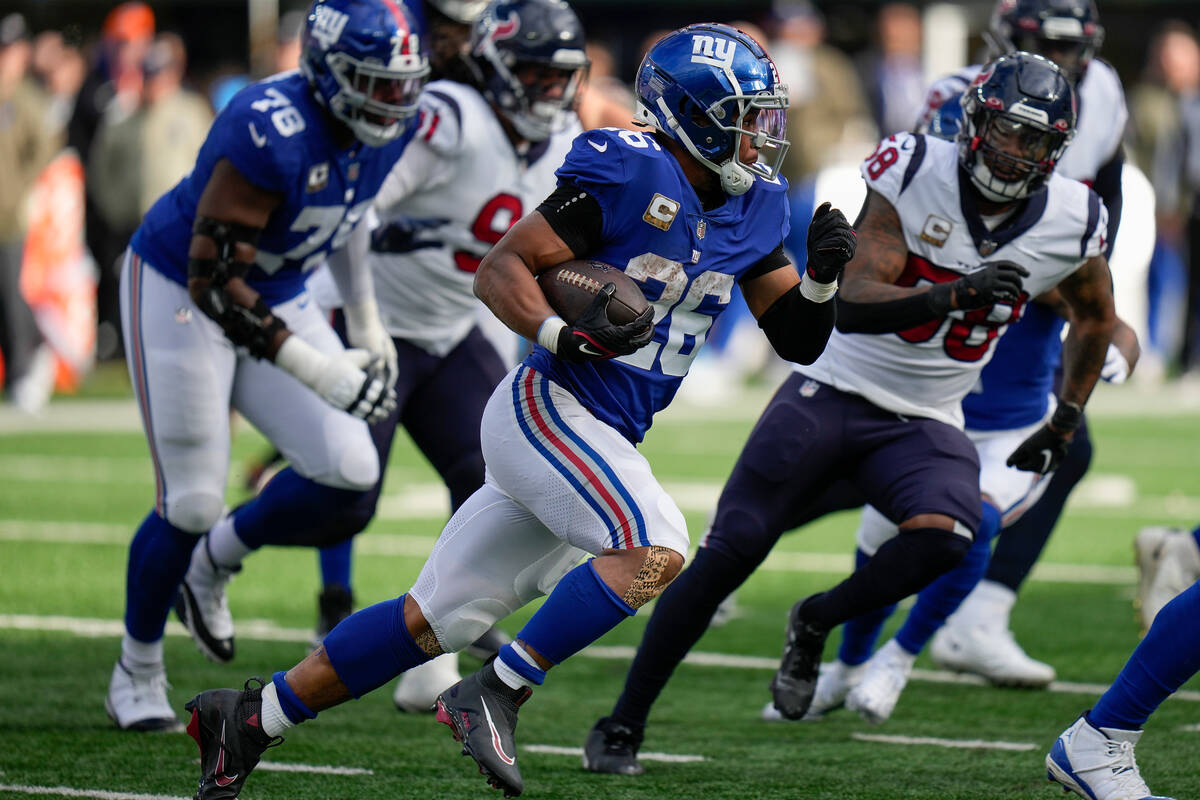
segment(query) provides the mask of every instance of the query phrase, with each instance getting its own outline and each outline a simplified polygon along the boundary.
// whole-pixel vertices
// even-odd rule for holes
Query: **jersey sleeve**
[[[298,138],[304,135],[307,122],[297,109],[292,105],[257,110],[254,105],[266,105],[272,102],[268,97],[256,102],[252,97],[239,96],[217,117],[209,134],[209,144],[216,147],[215,160],[225,157],[253,185],[263,190],[281,193],[287,191],[294,168],[294,153]]]
[[[947,101],[962,95],[969,83],[961,74],[947,75],[938,80],[931,85],[926,95],[921,112],[914,126],[915,131],[923,133],[929,132],[932,122]]]
[[[1083,234],[1081,238],[1080,255],[1082,260],[1086,260],[1096,256],[1105,254],[1108,246],[1108,212],[1106,207],[1095,191],[1088,189],[1088,212]]]
[[[374,206],[382,216],[387,217],[393,209],[415,193],[434,189],[447,183],[452,179],[454,172],[453,160],[439,156],[438,151],[418,135],[407,145],[402,154],[389,171],[374,199]]]
[[[556,172],[559,184],[569,183],[580,188],[593,198],[600,207],[603,217],[602,235],[604,239],[616,238],[619,223],[623,190],[630,179],[627,173],[626,159],[621,149],[626,145],[608,130],[593,130],[582,133],[576,137],[562,165]]]
[[[1101,164],[1110,162],[1121,146],[1129,117],[1122,85],[1116,71],[1106,62],[1096,59],[1089,66],[1084,81],[1095,81],[1095,87],[1089,99],[1105,109],[1105,115],[1109,123],[1100,128],[1104,133],[1103,144],[1100,148]]]
[[[895,206],[899,197],[909,185],[925,161],[926,146],[925,137],[921,134],[897,133],[883,140],[872,154],[860,165],[860,171],[869,189],[878,193]]]
[[[421,142],[440,157],[456,157],[464,146],[464,126],[462,105],[449,93],[437,88],[428,88],[421,95],[418,127],[414,137],[414,142]]]

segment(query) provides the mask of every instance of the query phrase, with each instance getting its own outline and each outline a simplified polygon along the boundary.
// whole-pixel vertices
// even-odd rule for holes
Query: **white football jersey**
[[[868,187],[890,202],[898,214],[908,250],[907,265],[895,285],[910,286],[953,281],[992,260],[1009,260],[1024,266],[1032,274],[1023,281],[1023,294],[1018,302],[969,311],[953,311],[949,316],[894,334],[844,334],[835,330],[822,356],[813,365],[796,368],[803,374],[865,398],[880,407],[902,415],[928,417],[962,428],[961,402],[994,352],[996,340],[1019,315],[1028,300],[1050,289],[1092,257],[1104,252],[1107,212],[1096,194],[1083,184],[1053,173],[1044,191],[1034,195],[993,231],[979,214],[965,174],[959,167],[956,144],[920,134],[901,133],[885,139],[860,169]]]
[[[1122,86],[1117,72],[1106,62],[1093,58],[1077,90],[1078,116],[1075,135],[1063,157],[1056,167],[1056,173],[1091,185],[1100,169],[1112,159],[1120,148],[1128,117]],[[922,114],[915,127],[919,131],[927,130],[933,114],[947,99],[962,94],[978,74],[983,65],[973,65],[938,80],[929,88]]]
[[[480,302],[473,296],[473,276],[483,256],[517,220],[532,210],[556,189],[556,173],[580,128],[573,115],[568,128],[518,154],[490,106],[475,88],[448,80],[430,83],[422,93],[420,129],[391,171],[376,197],[374,210],[380,225],[397,224],[404,233],[393,237],[392,252],[370,251],[376,295],[384,324],[392,336],[405,339],[440,357],[453,350],[475,324]]]

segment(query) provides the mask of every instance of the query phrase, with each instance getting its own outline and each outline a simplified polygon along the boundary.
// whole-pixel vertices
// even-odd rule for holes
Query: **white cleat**
[[[980,675],[995,685],[1031,688],[1045,688],[1057,677],[1053,666],[1029,657],[1015,640],[1012,631],[973,625],[954,624],[950,622],[938,630],[931,644],[931,657],[936,666],[943,669]]]
[[[866,664],[850,666],[838,660],[821,664],[818,679],[812,702],[802,721],[820,721],[830,712],[843,706],[848,692],[860,682],[865,671]],[[761,711],[761,718],[766,721],[788,721],[775,707],[772,701],[768,701]]]
[[[1134,747],[1144,732],[1095,727],[1081,716],[1075,723],[1060,735],[1045,759],[1048,780],[1059,783],[1066,790],[1092,800],[1172,800],[1169,798],[1152,795],[1140,774],[1134,755]]]
[[[437,657],[402,674],[393,694],[393,701],[399,711],[410,713],[433,713],[438,695],[463,679],[458,670],[459,663],[457,653],[448,653]]]
[[[119,659],[114,667],[104,706],[109,716],[121,730],[149,732],[169,732],[182,731],[183,727],[173,710],[167,698],[168,684],[164,667],[134,670],[127,668]]]
[[[176,596],[175,611],[187,629],[201,653],[211,660],[220,663],[227,663],[234,658],[234,624],[227,600],[227,585],[233,575],[240,571],[240,566],[232,569],[216,565],[208,551],[208,537],[206,534],[193,550],[188,571]]]
[[[1192,585],[1200,576],[1200,549],[1190,531],[1161,529],[1166,531],[1157,548],[1157,567],[1143,594],[1140,589],[1143,580],[1139,579],[1140,613],[1143,631],[1148,630],[1158,612],[1177,595]],[[1139,570],[1141,573],[1141,544],[1145,528],[1138,536],[1135,545],[1138,549]],[[1153,541],[1154,534],[1146,534],[1146,540]]]
[[[904,650],[893,638],[879,649],[865,665],[865,669],[858,684],[851,689],[845,697],[845,707],[860,714],[870,724],[880,724],[890,717],[911,673],[915,657]]]

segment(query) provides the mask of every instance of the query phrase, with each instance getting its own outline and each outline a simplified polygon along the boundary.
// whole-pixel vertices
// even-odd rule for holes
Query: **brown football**
[[[628,323],[644,312],[649,305],[636,282],[619,269],[595,260],[572,260],[551,268],[539,274],[537,280],[550,305],[565,322],[572,324],[584,313],[602,287],[611,282],[615,284],[616,290],[607,307],[607,315],[610,322],[617,325]]]

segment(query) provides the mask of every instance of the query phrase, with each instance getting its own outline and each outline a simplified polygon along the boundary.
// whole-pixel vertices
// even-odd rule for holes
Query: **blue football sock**
[[[177,592],[190,564],[191,553],[200,535],[187,532],[172,525],[152,510],[143,521],[130,545],[127,571],[125,628],[134,639],[144,642],[156,642],[163,637],[165,623]]]
[[[406,594],[395,599],[379,603],[356,612],[337,625],[324,639],[323,646],[336,673],[355,698],[362,696],[407,670],[432,659],[416,643],[405,625],[403,611]]]
[[[1086,716],[1094,726],[1137,731],[1163,701],[1200,670],[1200,582],[1197,582],[1169,602],[1156,616],[1149,630],[1111,686]]]
[[[275,686],[280,707],[286,717],[294,724],[298,724],[304,721],[313,719],[317,716],[317,712],[313,712],[299,697],[286,681],[286,671],[277,671],[272,678],[272,682]]]
[[[958,566],[940,576],[919,593],[917,601],[895,637],[898,643],[909,653],[918,655],[936,631],[957,608],[982,578],[987,570],[991,541],[1001,528],[1000,512],[988,502],[983,502],[981,523],[969,550]]]
[[[852,666],[862,664],[870,658],[883,625],[895,610],[895,604],[891,604],[851,619],[844,623],[838,657],[843,663]],[[863,550],[856,549],[856,570],[861,568],[871,559]]]
[[[265,545],[285,545],[291,543],[296,531],[310,529],[320,525],[324,519],[333,520],[341,509],[363,493],[323,485],[299,475],[293,468],[289,467],[274,477],[258,496],[233,511],[234,528],[238,537],[248,548],[257,549]]]
[[[353,542],[352,538],[337,544],[319,549],[319,557],[322,582],[323,587],[341,586],[347,589],[351,589],[351,573]]]
[[[624,602],[597,574],[591,560],[574,568],[561,579],[543,604],[517,635],[517,639],[554,664],[558,664],[598,639],[626,618],[634,615],[637,611]],[[519,672],[518,666],[506,659],[506,663]]]

